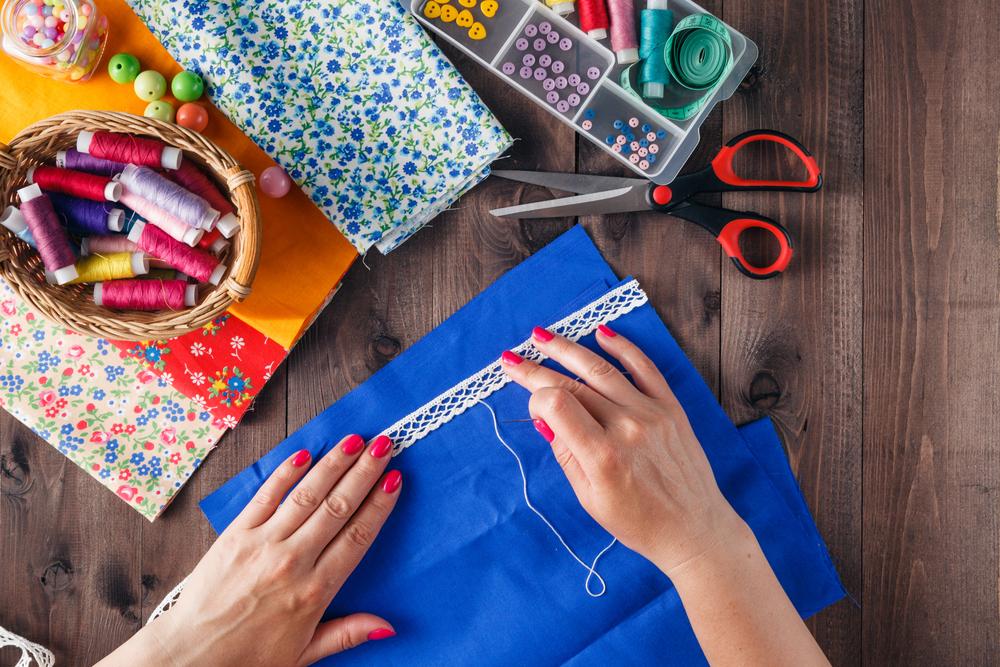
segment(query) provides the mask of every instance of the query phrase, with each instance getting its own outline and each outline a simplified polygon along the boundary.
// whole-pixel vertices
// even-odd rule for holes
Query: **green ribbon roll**
[[[649,58],[662,58],[670,75],[670,82],[663,97],[677,101],[669,106],[655,103],[643,98],[632,84],[634,67],[643,65],[643,61],[621,72],[620,84],[627,92],[640,99],[667,118],[683,121],[690,119],[702,109],[713,93],[732,69],[734,60],[730,33],[723,23],[715,17],[707,14],[697,14],[686,17],[677,24],[662,48],[649,54]]]

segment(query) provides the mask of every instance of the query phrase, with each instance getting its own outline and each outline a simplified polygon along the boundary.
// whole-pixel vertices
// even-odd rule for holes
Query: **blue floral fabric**
[[[248,2],[237,0],[128,0],[131,7],[182,66],[203,76],[211,101],[288,172],[362,254],[374,245],[384,253],[395,248],[489,173],[489,164],[511,144],[508,134],[410,15],[394,0],[351,2],[347,0],[256,0]]]

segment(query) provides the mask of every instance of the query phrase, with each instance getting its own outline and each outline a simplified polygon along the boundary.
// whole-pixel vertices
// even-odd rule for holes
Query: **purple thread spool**
[[[119,226],[124,215],[124,211],[119,208],[107,207],[106,203],[87,200],[57,193],[52,193],[48,195],[59,220],[63,222],[70,232],[78,236],[105,235]]]
[[[536,60],[534,55],[529,53],[524,55],[522,59],[522,65],[529,67],[534,67]]]
[[[538,27],[534,24],[529,23],[525,27],[523,33],[525,35],[528,37],[535,37],[538,33]]]
[[[121,173],[125,169],[126,164],[93,157],[88,154],[73,149],[65,151],[59,151],[56,155],[56,166],[63,168],[86,172],[104,176],[108,178],[113,178]]]
[[[553,30],[548,33],[545,37],[549,44],[556,44],[560,41],[560,37],[559,33]]]
[[[57,284],[63,285],[77,278],[78,274],[75,265],[76,258],[65,231],[59,222],[51,201],[41,190],[36,183],[17,191],[22,203],[20,210],[36,242],[38,252],[47,271],[53,274]]]
[[[563,51],[568,51],[572,49],[573,43],[571,39],[566,37],[559,41],[559,48]]]
[[[565,100],[560,100],[556,106],[557,110],[562,113],[566,113],[569,111],[570,107],[569,103]]]
[[[553,73],[559,75],[557,74],[562,74],[565,68],[565,63],[560,60],[556,60],[552,63],[551,68]]]
[[[636,33],[636,13],[633,0],[608,0],[608,12],[610,20],[610,38],[612,50],[616,53],[618,64],[630,64],[639,61],[638,44]]]
[[[128,165],[120,176],[121,182],[128,190],[149,202],[155,202],[157,206],[196,229],[210,229],[220,217],[220,212],[214,209],[206,200],[158,174],[147,167],[138,167],[134,165]]]
[[[516,66],[511,62],[507,62],[502,65],[501,71],[505,74],[509,76],[513,75],[516,71]]]
[[[540,52],[544,51],[547,45],[545,38],[536,38],[533,43],[533,47],[535,51]]]
[[[538,64],[543,67],[549,67],[552,63],[552,59],[550,55],[546,54],[542,54],[538,59]]]
[[[600,78],[601,74],[601,70],[595,66],[591,66],[586,72],[588,79],[593,80]]]
[[[529,47],[529,43],[527,39],[522,37],[517,39],[515,43],[515,47],[520,51],[526,51]]]
[[[554,79],[556,88],[560,90],[564,89],[568,86],[567,78],[563,76],[559,76]]]
[[[546,94],[546,101],[551,104],[555,104],[559,102],[560,98],[559,93],[555,91],[551,91]]]

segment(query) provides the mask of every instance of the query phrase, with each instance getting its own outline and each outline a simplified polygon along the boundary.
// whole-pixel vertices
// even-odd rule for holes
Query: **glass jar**
[[[92,0],[4,0],[0,21],[3,51],[29,70],[54,79],[71,82],[82,82],[89,79],[99,64],[108,37],[108,19],[102,15]]]

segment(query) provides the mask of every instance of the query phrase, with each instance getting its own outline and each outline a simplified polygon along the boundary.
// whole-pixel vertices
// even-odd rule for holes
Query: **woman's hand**
[[[578,377],[579,381],[506,351],[501,359],[509,376],[532,393],[529,409],[539,433],[549,441],[580,502],[590,515],[625,545],[649,559],[667,573],[732,537],[741,522],[720,492],[708,462],[679,403],[655,365],[637,347],[602,324],[596,337],[599,345],[625,368],[633,383],[604,358],[581,346],[538,327],[533,331],[532,342],[541,351]]]
[[[375,615],[359,613],[320,624],[323,612],[365,554],[400,496],[401,476],[397,470],[383,475],[393,443],[381,435],[368,448],[360,436],[350,435],[312,467],[309,452],[302,449],[279,466],[233,523],[225,530],[192,572],[181,597],[171,610],[151,623],[105,660],[102,665],[278,665],[306,665],[369,640],[391,637],[394,633],[391,624]]]

